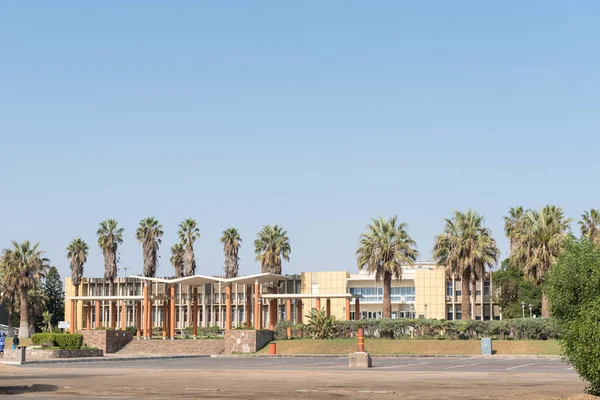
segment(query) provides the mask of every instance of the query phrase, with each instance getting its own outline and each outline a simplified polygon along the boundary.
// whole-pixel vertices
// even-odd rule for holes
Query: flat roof
[[[259,297],[266,299],[305,299],[328,298],[362,298],[362,295],[346,293],[340,294],[329,294],[325,293],[323,294],[287,294],[263,294]]]
[[[199,275],[177,278],[159,278],[139,276],[130,276],[130,278],[136,278],[140,280],[154,282],[170,284],[180,284],[186,286],[197,286],[212,283],[218,283],[216,282],[227,283],[245,284],[247,285],[256,283],[260,284],[288,280],[288,277],[283,275],[268,273],[261,273],[252,275],[242,276],[234,278],[225,278]]]
[[[96,300],[105,300],[109,301],[116,300],[142,300],[145,298],[140,295],[135,296],[127,295],[121,296],[117,295],[111,296],[94,295],[90,296],[72,296],[65,298],[71,300],[85,300],[89,301]]]

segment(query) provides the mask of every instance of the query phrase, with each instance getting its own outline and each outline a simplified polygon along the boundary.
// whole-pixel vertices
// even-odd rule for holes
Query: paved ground
[[[0,366],[0,390],[18,397],[76,399],[99,398],[117,399],[128,398],[170,398],[235,399],[250,398],[273,399],[277,398],[322,399],[380,399],[413,398],[426,399],[449,398],[474,399],[522,398],[535,399],[558,399],[582,392],[584,385],[571,368],[558,359],[522,358],[509,359],[477,358],[374,358],[374,368],[367,370],[348,370],[346,358],[213,358],[170,360],[154,360],[24,366],[20,367]]]

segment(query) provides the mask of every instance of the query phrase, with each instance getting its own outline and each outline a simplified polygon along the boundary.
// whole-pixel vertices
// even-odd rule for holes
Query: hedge
[[[553,318],[520,318],[499,321],[459,320],[409,319],[366,319],[354,321],[335,321],[333,337],[338,338],[352,337],[359,328],[363,328],[366,338],[410,339],[455,339],[464,340],[490,337],[495,339],[536,340],[558,339],[559,335],[558,325]],[[287,327],[292,326],[292,337],[308,337],[305,325],[281,321],[275,326],[275,338],[279,340],[287,338]]]
[[[62,349],[80,349],[83,343],[83,336],[79,334],[51,333],[37,333],[32,336],[32,343],[35,345],[41,345],[47,347],[58,347]]]

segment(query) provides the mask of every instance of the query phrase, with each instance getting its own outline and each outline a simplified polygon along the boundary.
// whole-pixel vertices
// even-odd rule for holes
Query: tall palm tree
[[[570,233],[569,225],[572,219],[565,217],[562,209],[553,205],[546,205],[539,211],[528,210],[526,213],[524,234],[515,253],[510,259],[516,265],[523,265],[525,274],[535,285],[542,285],[547,271],[554,265],[564,248],[565,241]],[[542,291],[542,317],[550,317],[550,310],[546,294]]]
[[[183,221],[179,226],[178,234],[181,242],[185,249],[184,257],[183,258],[185,273],[186,276],[191,276],[195,274],[196,269],[196,265],[193,244],[200,236],[199,230],[196,225],[196,220],[189,218]]]
[[[408,235],[405,223],[399,223],[396,216],[386,220],[382,216],[377,219],[372,219],[371,223],[367,225],[366,230],[361,236],[359,245],[356,254],[359,271],[365,269],[370,273],[375,275],[376,281],[383,280],[383,318],[391,318],[391,282],[393,277],[398,280],[402,280],[402,265],[413,265],[419,253],[415,241]]]
[[[28,292],[36,287],[36,283],[45,276],[45,272],[49,267],[49,260],[44,257],[44,252],[38,249],[39,243],[33,244],[27,240],[21,243],[12,242],[12,248],[4,249],[2,253],[2,262],[1,267],[5,283],[7,288],[15,293],[15,297],[18,296],[20,307],[20,317],[19,338],[30,338],[29,321],[29,305]]]
[[[256,256],[256,260],[261,262],[261,272],[268,273],[281,274],[282,268],[282,259],[289,262],[289,256],[291,252],[291,248],[289,239],[285,230],[277,225],[267,225],[257,234],[257,238],[254,242]]]
[[[158,265],[158,256],[159,247],[162,242],[161,239],[163,235],[162,225],[153,217],[149,217],[141,220],[136,232],[137,241],[142,244],[143,252],[143,272],[145,277],[155,277]]]
[[[109,289],[110,295],[113,296],[114,280],[116,278],[118,271],[117,262],[118,264],[118,246],[123,243],[123,235],[124,229],[118,227],[118,222],[113,219],[108,219],[108,220],[101,222],[97,231],[98,245],[101,249],[103,253],[104,259],[105,273],[104,278],[110,282]]]
[[[171,254],[170,261],[174,268],[175,272],[175,278],[179,278],[184,276],[184,265],[183,261],[185,250],[181,243],[175,243],[171,248]]]
[[[438,266],[445,269],[446,273],[460,276],[462,288],[461,297],[461,305],[462,319],[471,319],[470,309],[469,288],[485,271],[486,267],[490,268],[497,263],[499,256],[499,251],[488,229],[483,226],[483,217],[473,210],[463,212],[455,211],[451,219],[446,219],[443,233],[436,236],[433,251],[433,255],[437,262]],[[475,289],[471,293],[475,296]],[[473,312],[476,307],[473,303]]]
[[[591,241],[595,243],[600,244],[600,211],[597,209],[590,209],[588,212],[587,209],[583,215],[582,213],[582,220],[577,223],[580,225],[581,235],[584,237],[586,237]]]
[[[225,278],[234,278],[238,276],[239,262],[238,252],[241,245],[242,240],[239,233],[236,228],[231,227],[222,232],[221,243],[223,242],[225,259]]]
[[[509,238],[510,244],[510,253],[513,254],[518,246],[518,242],[523,235],[524,231],[524,220],[525,214],[522,206],[517,206],[519,207],[514,207],[509,210],[509,215],[504,218],[505,223],[504,228],[506,236]]]
[[[67,251],[67,257],[70,261],[71,276],[75,291],[75,296],[79,296],[79,287],[83,273],[83,267],[87,260],[89,248],[86,242],[80,238],[76,238],[70,242],[66,249]]]

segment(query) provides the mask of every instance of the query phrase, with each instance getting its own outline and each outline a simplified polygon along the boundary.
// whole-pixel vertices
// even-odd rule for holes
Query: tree
[[[118,246],[123,243],[123,235],[124,229],[118,227],[118,222],[113,219],[108,219],[108,220],[101,222],[97,231],[98,245],[103,253],[104,259],[105,273],[104,278],[110,282],[109,289],[109,295],[113,296],[114,280],[116,278],[118,271],[117,262],[118,264]]]
[[[193,244],[201,236],[195,220],[190,218],[183,221],[179,226],[178,234],[181,242],[185,250],[183,258],[184,268],[186,276],[190,276],[195,275],[196,269],[196,265]]]
[[[174,268],[175,272],[175,278],[179,278],[184,276],[184,267],[183,258],[185,253],[185,249],[181,243],[175,243],[171,248],[171,254],[170,261]]]
[[[1,267],[6,285],[9,290],[14,291],[16,297],[18,296],[20,307],[20,317],[19,338],[26,338],[30,337],[29,323],[30,323],[29,312],[29,303],[28,292],[36,287],[36,282],[43,278],[49,266],[49,260],[44,257],[44,252],[38,249],[39,243],[33,244],[27,240],[21,243],[12,242],[12,248],[4,249],[2,253],[2,263]]]
[[[257,238],[254,242],[256,260],[261,262],[261,272],[266,273],[281,274],[282,268],[282,259],[289,262],[291,250],[290,242],[286,231],[277,225],[267,225],[257,234]]]
[[[86,263],[89,249],[87,243],[80,238],[76,238],[67,247],[67,258],[70,259],[70,264],[72,283],[74,286],[75,292],[75,296],[79,296],[79,287],[83,273],[83,265]]]
[[[57,326],[59,321],[64,321],[64,303],[65,295],[61,278],[56,267],[52,266],[48,271],[43,287],[46,298],[47,311],[52,314],[51,321],[52,326]]]
[[[439,267],[444,268],[448,274],[454,274],[461,277],[462,290],[461,305],[462,319],[471,319],[470,311],[469,286],[473,286],[477,279],[481,278],[487,266],[490,270],[497,262],[500,254],[495,242],[489,230],[483,226],[483,217],[474,211],[470,210],[464,213],[456,211],[451,219],[445,219],[446,223],[442,234],[436,236],[433,251],[433,255]],[[475,311],[475,302],[473,301],[472,313]],[[476,290],[471,290],[474,298]]]
[[[505,259],[502,263],[500,270],[493,272],[493,278],[496,288],[498,289],[498,293],[494,301],[501,307],[503,317],[506,319],[522,318],[522,308],[521,303],[525,302],[527,315],[529,315],[529,304],[532,304],[532,313],[535,315],[541,315],[541,287],[534,285],[530,280],[525,279],[523,269],[510,263],[509,259]]]
[[[518,207],[514,207],[509,210],[509,216],[503,218],[505,222],[504,228],[506,236],[509,238],[510,244],[510,254],[514,253],[518,245],[518,242],[522,236],[524,232],[524,212],[523,207],[519,206]]]
[[[4,277],[0,280],[0,298],[6,307],[8,320],[8,335],[12,337],[14,333],[15,311],[17,296],[14,291],[7,287]],[[0,266],[2,260],[0,258]]]
[[[238,276],[239,262],[238,252],[241,245],[242,240],[237,229],[231,227],[222,232],[221,242],[224,246],[225,264],[225,278],[234,278]]]
[[[587,390],[592,395],[600,396],[600,359],[599,355],[600,331],[597,324],[600,319],[600,252],[600,246],[585,237],[577,241],[572,238],[567,240],[563,245],[563,251],[554,266],[548,270],[546,276],[545,288],[552,310],[553,317],[558,321],[561,333],[560,340],[563,354],[581,377],[589,383]]]
[[[405,223],[399,223],[396,216],[386,220],[382,216],[377,219],[372,219],[371,223],[367,225],[366,230],[361,236],[358,248],[356,252],[358,268],[360,270],[366,269],[371,274],[375,274],[376,281],[383,280],[383,318],[391,318],[391,282],[393,277],[399,281],[402,279],[402,265],[413,265],[419,253],[415,241],[408,235]]]
[[[526,213],[524,234],[518,245],[515,253],[511,255],[511,263],[523,266],[525,275],[536,285],[543,286],[545,275],[555,263],[563,250],[565,242],[569,235],[570,218],[565,218],[561,208],[551,205],[547,205],[539,211],[528,210]],[[550,317],[550,311],[546,294],[542,290],[542,317]]]
[[[580,225],[580,229],[582,237],[585,237],[595,243],[600,244],[600,211],[596,209],[591,209],[588,211],[586,210],[584,214],[581,215],[582,219],[577,223]]]
[[[40,330],[43,325],[43,314],[47,309],[47,299],[44,292],[41,282],[37,281],[36,280],[35,287],[28,291],[29,324],[30,334],[34,333],[38,330]]]
[[[145,277],[155,277],[158,265],[158,253],[161,242],[161,238],[163,235],[162,225],[153,217],[149,217],[141,220],[138,228],[136,232],[137,241],[142,244],[143,252],[143,272]]]

